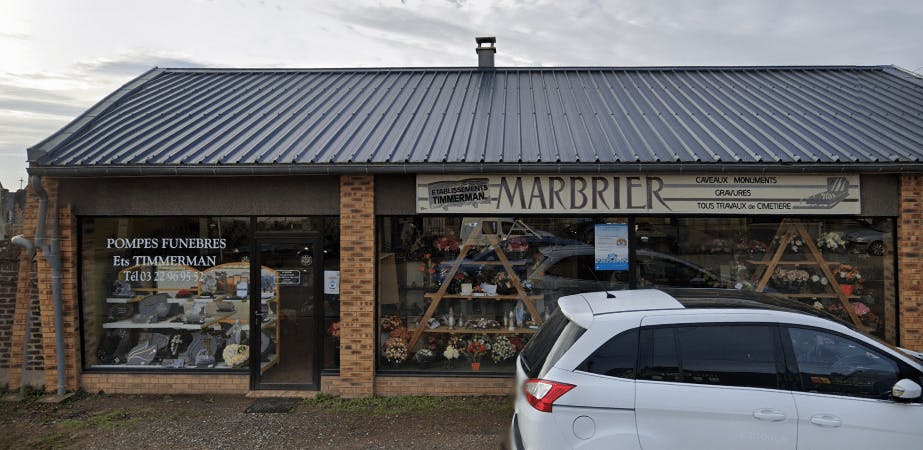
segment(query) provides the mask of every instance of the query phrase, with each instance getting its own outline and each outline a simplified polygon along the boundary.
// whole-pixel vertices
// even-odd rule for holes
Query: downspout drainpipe
[[[58,211],[55,204],[52,216],[50,244],[45,242],[45,218],[48,200],[48,196],[41,183],[41,176],[31,176],[31,184],[39,199],[39,206],[35,245],[40,249],[52,272],[52,295],[54,303],[54,317],[57,375],[57,395],[64,395],[66,391],[66,364],[64,350],[64,335],[61,261],[60,252]]]
[[[31,297],[28,303],[26,314],[25,331],[23,342],[22,359],[23,357],[20,379],[20,396],[25,399],[26,391],[26,384],[24,379],[28,366],[28,350],[30,342],[31,333],[32,307]],[[29,263],[31,264],[35,255],[35,248],[32,242],[22,235],[18,235],[11,238],[11,243],[23,248],[27,253]]]

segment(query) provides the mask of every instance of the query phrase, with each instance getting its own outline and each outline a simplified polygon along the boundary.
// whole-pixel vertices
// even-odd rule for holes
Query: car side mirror
[[[920,399],[923,394],[923,390],[919,384],[909,379],[901,379],[892,387],[892,398],[897,400],[910,401]]]

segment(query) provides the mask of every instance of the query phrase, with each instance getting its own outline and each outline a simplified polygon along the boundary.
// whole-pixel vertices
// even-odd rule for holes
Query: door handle
[[[810,423],[823,427],[839,427],[842,425],[842,421],[838,417],[831,415],[825,414],[820,415],[811,416]]]
[[[753,411],[753,417],[757,419],[762,421],[775,422],[781,422],[786,420],[786,415],[780,411],[774,409],[768,408],[764,408]]]

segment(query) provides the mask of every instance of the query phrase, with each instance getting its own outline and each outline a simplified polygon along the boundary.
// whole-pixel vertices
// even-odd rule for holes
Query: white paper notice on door
[[[340,271],[324,271],[324,294],[331,294],[338,295],[340,292]]]

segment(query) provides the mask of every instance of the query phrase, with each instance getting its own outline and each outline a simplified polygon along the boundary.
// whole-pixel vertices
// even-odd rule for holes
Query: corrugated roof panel
[[[499,68],[490,71],[463,68],[278,70],[264,69],[157,69],[132,83],[36,147],[45,156],[31,162],[32,167],[57,167],[194,165],[227,166],[255,164],[522,163],[645,163],[656,162],[707,163],[890,163],[923,162],[923,81],[888,65],[871,67],[629,68]]]

